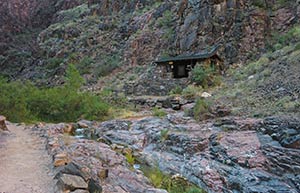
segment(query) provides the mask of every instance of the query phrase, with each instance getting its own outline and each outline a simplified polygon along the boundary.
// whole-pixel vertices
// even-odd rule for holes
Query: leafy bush
[[[287,32],[283,34],[279,34],[278,32],[273,33],[270,40],[269,41],[267,46],[270,51],[275,51],[280,49],[284,47],[285,46],[294,44],[296,42],[300,41],[300,26],[295,26],[292,28]]]
[[[169,130],[167,129],[163,129],[162,131],[161,129],[160,136],[161,141],[165,141],[168,137],[169,134]]]
[[[204,67],[206,66],[196,66],[192,71],[192,81],[198,85],[199,85],[205,88],[209,86],[213,86],[214,85],[219,84],[219,82],[215,82],[216,78],[217,77],[218,77],[216,70],[214,66]]]
[[[196,103],[194,107],[194,118],[197,120],[205,120],[209,115],[211,110],[212,102],[210,100],[201,98],[198,98],[196,101]]]
[[[166,116],[166,112],[163,110],[156,107],[154,108],[153,109],[153,115],[161,118],[165,116]]]
[[[54,58],[49,58],[47,61],[47,69],[53,69],[57,68],[60,64],[64,62],[64,59],[63,58],[59,58],[53,57]]]
[[[157,22],[158,22],[158,27],[163,28],[161,27],[167,28],[172,26],[173,18],[174,20],[173,12],[169,10],[168,10],[164,12],[163,16],[159,18]]]
[[[0,113],[6,116],[9,120],[19,122],[21,122],[27,119],[33,119],[32,115],[26,105],[27,105],[27,99],[26,95],[30,94],[32,89],[33,89],[32,85],[26,84],[23,85],[21,82],[17,82],[7,83],[6,79],[1,78],[0,81]]]
[[[119,67],[121,63],[119,55],[114,55],[110,56],[106,55],[107,56],[104,56],[100,59],[102,60],[101,63],[99,63],[95,64],[95,74],[98,76],[105,76],[112,72],[115,69]]]
[[[40,89],[34,86],[30,83],[23,84],[19,82],[8,82],[4,79],[0,79],[0,113],[6,115],[10,121],[20,122],[24,121],[27,122],[35,121],[58,122],[65,122],[74,121],[79,118],[92,119],[103,119],[108,113],[109,106],[101,100],[101,98],[90,93],[81,93],[77,91],[82,84],[83,80],[79,73],[73,65],[69,65],[67,72],[66,83],[64,86],[51,88],[42,88]]]
[[[135,161],[135,158],[132,154],[132,152],[127,152],[125,155],[127,161],[130,165],[134,165]]]
[[[165,174],[160,170],[158,166],[152,168],[147,166],[142,166],[142,170],[146,177],[148,177],[150,181],[153,185],[154,187],[167,190],[170,193],[203,193],[205,192],[201,189],[190,183],[185,179],[181,177],[174,176],[170,176]]]
[[[89,9],[87,4],[82,4],[82,5],[75,7],[71,9],[61,11],[58,13],[58,17],[63,21],[78,19],[85,15],[88,15],[90,11],[90,9]]]
[[[266,7],[265,1],[263,0],[253,0],[253,5],[258,7],[261,8],[265,9]]]
[[[77,91],[81,86],[84,83],[84,79],[81,77],[79,72],[73,64],[70,64],[67,69],[66,74],[66,87],[72,91]]]
[[[104,88],[98,95],[102,100],[103,101],[114,106],[118,107],[118,111],[120,107],[121,108],[128,108],[129,102],[128,103],[128,98],[122,93],[117,93],[113,91],[114,90],[108,88]]]
[[[86,56],[84,57],[79,61],[81,62],[76,63],[76,66],[79,71],[81,75],[90,73],[91,68],[93,63],[94,63],[94,60],[90,57]]]
[[[200,86],[191,85],[187,86],[184,90],[183,88],[182,95],[186,98],[193,98],[199,96],[200,96],[203,91],[203,88]]]
[[[183,91],[181,87],[179,86],[177,86],[171,90],[169,94],[174,95],[178,95],[182,94],[182,90]]]
[[[166,174],[165,176],[162,171],[156,166],[157,167],[152,168],[146,167],[142,168],[143,171],[146,177],[148,177],[151,182],[154,186],[154,187],[159,188],[163,188],[162,186],[163,182],[166,178]]]
[[[164,12],[162,17],[158,18],[157,22],[157,26],[161,29],[163,29],[164,32],[162,36],[162,39],[167,41],[171,41],[174,37],[175,32],[173,27],[172,26],[174,20],[174,16],[172,11],[168,10]]]
[[[300,43],[298,43],[297,45],[296,43],[295,50],[295,51],[300,50]]]
[[[204,191],[203,190],[196,187],[192,187],[190,188],[185,192],[188,193],[204,193]]]

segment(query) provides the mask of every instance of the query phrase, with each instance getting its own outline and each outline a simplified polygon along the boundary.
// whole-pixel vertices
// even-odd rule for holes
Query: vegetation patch
[[[192,81],[196,84],[203,87],[204,88],[206,88],[210,86],[214,86],[219,85],[221,80],[219,76],[217,71],[214,66],[204,67],[206,66],[196,66],[192,71]]]
[[[29,82],[25,83],[19,82],[7,82],[3,77],[0,81],[0,112],[9,118],[9,120],[16,122],[30,122],[35,121],[58,122],[71,122],[81,118],[93,120],[103,120],[108,115],[109,105],[103,101],[100,97],[90,93],[86,93],[78,92],[78,90],[83,83],[83,79],[79,74],[79,73],[73,65],[69,65],[66,77],[66,84],[63,86],[51,88],[38,88]]]
[[[194,118],[199,121],[207,119],[211,117],[211,107],[213,103],[211,100],[203,98],[198,98],[194,107],[193,114],[194,114]]]
[[[298,25],[295,26],[285,33],[283,34],[277,33],[279,32],[274,32],[268,42],[267,47],[269,51],[273,52],[280,49],[284,48],[285,46],[292,45],[299,41],[300,41],[300,26]]]
[[[154,108],[153,109],[153,115],[161,118],[167,115],[167,113],[162,109],[158,109],[160,108],[156,107]]]
[[[203,92],[204,91],[202,87],[200,86],[192,85],[188,85],[184,90],[183,88],[182,94],[184,97],[189,99],[191,98],[195,98],[200,96]]]
[[[170,193],[205,193],[205,191],[190,183],[185,179],[179,176],[170,176],[165,174],[157,167],[142,166],[142,170],[145,175],[150,181],[153,185],[154,187],[167,190]]]
[[[171,90],[169,94],[172,95],[181,95],[183,90],[180,86],[177,86]]]
[[[160,138],[162,142],[166,140],[167,140],[167,139],[169,135],[169,130],[168,129],[164,129],[160,131]]]
[[[275,51],[266,54],[256,61],[251,62],[247,65],[234,69],[229,70],[227,74],[231,75],[227,78],[227,84],[220,89],[217,90],[214,94],[213,100],[221,101],[228,106],[232,107],[232,114],[239,116],[243,115],[255,117],[261,117],[279,115],[300,115],[299,106],[300,102],[299,99],[300,93],[299,88],[299,71],[300,52],[298,47],[299,41]],[[288,37],[297,35],[298,33],[297,26],[290,31],[282,36]],[[199,109],[205,109],[206,105],[202,103],[198,104],[201,108]]]
[[[252,4],[257,7],[264,9],[266,9],[266,4],[264,0],[253,0],[253,3]]]
[[[135,158],[132,153],[131,150],[130,152],[126,152],[125,156],[128,163],[132,166],[135,164]]]

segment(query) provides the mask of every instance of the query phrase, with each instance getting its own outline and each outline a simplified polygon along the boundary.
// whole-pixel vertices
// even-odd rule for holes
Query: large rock
[[[57,183],[61,190],[66,191],[68,190],[73,191],[77,189],[81,189],[86,190],[88,189],[88,185],[84,180],[84,179],[79,176],[71,175],[67,174],[63,174],[58,178],[58,182]]]
[[[54,157],[54,166],[57,167],[65,165],[67,165],[70,161],[67,154],[65,153],[59,153],[61,154],[56,154]]]
[[[259,128],[259,130],[266,134],[270,136],[275,140],[279,142],[283,147],[298,149],[300,149],[300,119],[295,117],[268,117],[270,118],[266,118]]]
[[[86,190],[82,190],[78,189],[77,190],[70,192],[73,193],[90,193],[90,192]]]
[[[0,115],[0,130],[7,131],[8,129],[5,122],[6,121],[6,117]]]

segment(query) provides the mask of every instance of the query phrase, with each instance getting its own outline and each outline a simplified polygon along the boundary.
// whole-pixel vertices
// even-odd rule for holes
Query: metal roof
[[[214,56],[218,57],[220,59],[216,52],[220,46],[221,45],[218,45],[214,47],[209,51],[200,53],[192,55],[182,55],[174,57],[170,57],[162,58],[154,62],[157,63],[163,63],[172,61],[176,61],[191,60],[203,59],[210,58]]]

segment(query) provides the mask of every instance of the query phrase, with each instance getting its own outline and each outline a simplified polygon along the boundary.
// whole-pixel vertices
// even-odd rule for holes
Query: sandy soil
[[[42,140],[37,136],[30,134],[30,130],[24,129],[24,126],[16,126],[10,123],[7,128],[11,131],[11,135],[4,137],[0,137],[1,142],[0,149],[0,193],[54,193],[54,186],[53,175],[51,172],[51,160],[46,151]]]

